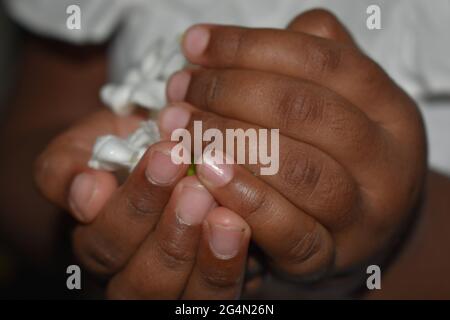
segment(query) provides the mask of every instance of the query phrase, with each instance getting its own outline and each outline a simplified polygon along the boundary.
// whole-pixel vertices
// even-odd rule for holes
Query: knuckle
[[[228,41],[227,45],[229,49],[228,52],[230,53],[226,57],[226,64],[231,65],[239,65],[240,61],[245,57],[245,48],[244,48],[251,38],[249,36],[248,30],[244,28],[240,28],[239,30],[233,31]]]
[[[351,153],[352,160],[358,163],[370,163],[376,161],[380,161],[385,153],[386,149],[386,142],[378,127],[364,116],[358,121],[352,121],[346,120],[349,125],[345,128],[340,128],[338,133],[334,130],[336,134],[342,135],[342,141],[346,142],[345,148],[355,151]],[[343,126],[342,122],[339,126]]]
[[[190,84],[186,99],[195,106],[204,110],[207,110],[213,107],[217,99],[217,96],[221,87],[221,83],[223,79],[222,72],[212,69],[207,69],[205,70],[198,70],[192,73],[193,76]]]
[[[267,196],[267,191],[264,186],[258,185],[249,186],[244,184],[236,183],[235,186],[239,191],[238,193],[240,196],[236,204],[236,211],[241,213],[245,220],[250,221],[254,215],[257,215],[258,213],[267,209],[270,207],[269,202],[270,197]]]
[[[200,270],[201,278],[206,285],[211,288],[217,288],[224,289],[233,288],[239,286],[241,279],[231,274],[228,270],[214,269],[210,269],[208,270]]]
[[[315,74],[320,78],[325,77],[337,72],[342,62],[342,50],[339,46],[333,45],[326,43],[319,43],[321,44],[314,43],[310,43],[307,49],[308,54],[305,63],[305,69],[309,71],[310,73]]]
[[[308,260],[309,260],[319,252],[321,247],[321,236],[319,232],[318,233],[317,223],[314,223],[313,227],[310,232],[303,233],[299,233],[287,238],[288,239],[287,247],[286,256],[289,262],[294,265],[301,264]]]
[[[277,114],[279,118],[279,123],[288,131],[294,132],[298,129],[299,125],[320,126],[320,124],[323,120],[324,114],[325,99],[319,95],[314,96],[307,92],[294,88],[286,91],[282,97],[275,114]]]
[[[373,124],[361,113],[352,112],[345,106],[340,106],[335,102],[330,102],[330,107],[337,110],[329,120],[330,125],[329,127],[332,133],[337,136],[342,137],[342,141],[346,141],[353,150],[365,150],[365,146],[372,140],[370,138],[373,133]]]
[[[382,141],[379,137],[377,133],[377,128],[373,124],[368,121],[364,123],[358,123],[348,127],[349,128],[354,128],[355,134],[350,136],[348,141],[349,141],[351,148],[354,148],[354,150],[358,150],[359,159],[355,159],[361,161],[366,161],[371,162],[379,159],[380,155],[380,151],[382,151],[383,145]],[[366,147],[370,145],[370,148]]]
[[[138,216],[144,216],[146,217],[151,216],[155,216],[160,214],[162,209],[162,205],[156,205],[162,200],[157,198],[155,194],[148,192],[145,193],[141,191],[135,190],[137,191],[130,191],[127,197],[125,202],[126,206],[130,209],[126,211]]]
[[[333,39],[337,37],[341,28],[339,21],[335,15],[329,11],[321,9],[317,9],[313,12],[315,20],[316,20],[320,27],[320,32],[325,38],[329,38]]]
[[[293,191],[296,196],[307,195],[311,194],[316,188],[322,175],[323,165],[318,161],[314,161],[308,156],[298,150],[292,149],[288,151],[281,164],[280,169],[281,178],[289,189]]]
[[[208,80],[205,87],[204,98],[204,105],[207,110],[213,110],[214,105],[215,105],[218,98],[220,88],[223,86],[223,78],[220,74],[219,72],[209,71],[208,74]]]
[[[360,52],[355,49],[352,48],[348,49],[350,53],[349,56],[353,58],[355,70],[359,70],[358,75],[356,81],[368,85],[371,90],[366,92],[371,92],[371,97],[375,98],[379,95],[386,95],[386,91],[384,90],[386,87],[386,83],[389,83],[388,77],[380,67],[377,63],[363,53]]]
[[[190,250],[186,250],[175,241],[172,239],[162,239],[156,242],[156,251],[158,259],[164,266],[168,268],[177,270],[187,264],[192,263],[195,258],[195,254]]]
[[[159,208],[155,208],[154,201],[151,201],[151,200],[149,196],[141,197],[132,196],[132,195],[128,197],[127,196],[126,203],[127,205],[130,210],[130,212],[134,213],[140,216],[152,216],[157,215],[161,212]]]
[[[356,214],[355,208],[358,198],[357,186],[348,177],[346,173],[341,170],[331,170],[324,170],[322,181],[318,183],[316,189],[306,200],[311,208],[312,211],[317,212],[321,212],[326,214],[323,218],[322,222],[334,230],[341,229],[351,224],[354,219],[354,214]]]
[[[300,198],[305,205],[308,211],[315,212],[318,220],[333,229],[340,229],[350,224],[353,220],[354,216],[357,212],[354,209],[358,199],[357,185],[349,178],[347,173],[336,162],[325,162],[320,159],[312,159],[306,155],[296,150],[291,150],[287,154],[282,163],[280,173],[282,180],[291,200],[297,202]]]
[[[347,157],[351,156],[356,157],[354,160],[359,162],[368,160],[371,161],[378,158],[378,154],[383,146],[382,142],[379,138],[379,133],[375,124],[368,119],[366,115],[358,110],[350,108],[347,102],[336,99],[327,99],[325,103],[325,109],[327,109],[326,118],[323,122],[328,124],[328,129],[331,135],[336,137],[343,142],[343,149],[351,150],[355,151],[346,154]],[[371,149],[366,147],[371,145]]]
[[[325,102],[327,110],[332,110],[326,120],[329,125],[330,130],[334,133],[340,135],[347,134],[349,138],[353,137],[355,134],[354,130],[352,130],[355,126],[357,124],[355,120],[355,113],[351,111],[346,104],[336,99],[330,99]]]

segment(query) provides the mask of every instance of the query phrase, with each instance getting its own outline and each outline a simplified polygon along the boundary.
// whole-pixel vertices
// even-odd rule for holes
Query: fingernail
[[[208,191],[202,186],[184,186],[181,191],[176,208],[176,212],[177,216],[181,222],[187,225],[197,225],[203,222],[204,218],[211,209],[215,203],[214,199]]]
[[[209,224],[210,238],[210,247],[212,251],[217,258],[225,260],[230,259],[236,256],[239,251],[243,236],[244,232],[244,228],[237,226],[227,226],[215,224]]]
[[[90,205],[92,197],[95,192],[96,186],[96,179],[94,175],[86,173],[81,173],[75,177],[72,183],[69,194],[69,205],[72,210],[74,215],[82,222],[90,222],[95,216],[95,212],[90,211]]]
[[[190,113],[185,108],[176,106],[171,106],[164,109],[161,113],[159,119],[159,123],[160,131],[165,134],[170,136],[171,133],[176,129],[181,128],[185,128],[188,124],[190,117]]]
[[[169,101],[175,102],[179,101],[183,101],[186,95],[189,84],[190,83],[191,75],[188,71],[179,71],[171,76],[168,83],[167,88],[167,96]]]
[[[210,38],[210,34],[209,29],[203,26],[199,25],[198,26],[194,26],[187,30],[183,40],[184,48],[185,52],[190,56],[198,56],[204,53],[209,43]]]
[[[211,153],[208,153],[203,156],[203,163],[196,166],[196,168],[201,180],[211,186],[216,187],[220,187],[225,185],[231,181],[233,177],[234,173],[233,164],[226,164],[226,159],[223,155],[215,157],[211,156]],[[223,159],[223,161],[217,162],[216,159]]]
[[[154,150],[151,154],[145,173],[148,180],[152,183],[158,185],[167,185],[171,184],[175,180],[178,175],[181,166],[173,163],[170,155],[162,152],[158,150]]]

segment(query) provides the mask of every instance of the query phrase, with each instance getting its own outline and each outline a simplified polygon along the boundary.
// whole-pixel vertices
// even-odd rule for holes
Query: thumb
[[[288,30],[305,33],[319,37],[332,40],[356,47],[356,44],[351,35],[342,23],[338,20],[336,16],[327,10],[319,9],[315,9],[313,10],[307,11],[299,15],[292,20],[287,27]]]

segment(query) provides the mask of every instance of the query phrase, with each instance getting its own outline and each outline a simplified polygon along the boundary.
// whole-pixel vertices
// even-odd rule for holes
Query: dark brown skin
[[[450,220],[450,177],[431,171],[427,174],[427,182],[425,206],[406,246],[398,256],[395,262],[383,278],[382,290],[372,292],[366,296],[371,299],[450,299],[450,277],[448,273],[450,266],[449,244],[450,238],[449,232]]]
[[[83,49],[30,38],[23,57],[20,81],[10,103],[11,111],[5,122],[2,138],[6,147],[17,152],[4,159],[2,187],[2,222],[3,232],[24,254],[44,268],[54,267],[49,262],[54,260],[61,230],[61,208],[69,208],[67,199],[71,181],[77,173],[87,171],[86,163],[90,156],[92,145],[97,136],[108,133],[123,135],[132,131],[142,116],[137,115],[119,120],[103,107],[103,111],[96,112],[101,106],[97,98],[100,85],[105,82],[105,55],[99,48]],[[104,172],[92,173],[107,185],[96,196],[96,201],[102,200],[102,194],[117,191],[117,195],[91,225],[79,225],[74,231],[74,250],[87,270],[104,278],[123,270],[112,280],[109,298],[162,298],[144,286],[135,288],[131,285],[153,274],[160,282],[159,287],[168,287],[167,277],[173,280],[173,290],[165,290],[166,298],[188,297],[233,298],[239,296],[242,282],[250,231],[245,222],[237,215],[224,208],[211,208],[210,213],[202,225],[188,226],[174,222],[174,207],[181,192],[172,193],[176,183],[179,189],[185,184],[206,191],[194,177],[181,180],[187,168],[181,165],[176,181],[169,185],[155,187],[145,177],[142,170],[137,170],[119,190],[113,176]],[[224,228],[237,229],[242,235],[239,253],[229,259],[217,259],[206,245],[209,235],[209,229],[213,224]],[[36,190],[32,177],[33,163],[37,183],[43,186],[43,193],[59,207],[50,205]],[[84,117],[85,119],[57,137],[36,162],[37,156],[54,136]],[[136,250],[153,228],[148,255],[141,246],[142,252]],[[155,268],[146,268],[141,274],[135,269],[143,267],[143,259],[152,259]],[[163,143],[151,149],[148,156],[158,148],[167,153],[171,146]],[[167,219],[158,219],[170,197],[172,206],[163,216]],[[18,137],[31,143],[25,145],[23,150],[14,144]],[[172,275],[173,269],[179,272],[184,270],[182,278],[177,279]],[[23,151],[27,153],[23,163],[16,161]],[[203,249],[197,260],[196,249],[198,245]],[[145,170],[145,163],[148,157],[144,157],[141,168]],[[179,242],[172,242],[174,236],[178,236]],[[114,251],[116,243],[121,251]],[[127,268],[122,265],[131,260]],[[191,269],[198,270],[190,276]],[[159,281],[150,281],[156,286]],[[118,210],[121,215],[113,216]],[[92,116],[85,117],[89,112]]]
[[[271,259],[276,268],[295,278],[326,272],[342,272],[388,249],[390,243],[412,211],[420,193],[425,171],[425,139],[422,122],[415,104],[378,66],[360,51],[350,39],[341,37],[346,31],[334,17],[324,12],[312,13],[327,27],[317,28],[320,36],[303,33],[305,15],[298,16],[286,30],[260,29],[220,26],[195,26],[188,30],[183,43],[184,53],[191,63],[207,68],[180,72],[172,77],[168,86],[168,97],[180,115],[183,108],[190,116],[190,121],[203,120],[203,129],[218,128],[225,132],[225,128],[280,128],[280,170],[276,175],[255,177],[259,166],[222,166],[223,171],[229,171],[234,177],[218,182],[205,175],[205,165],[198,166],[199,178],[221,204],[237,212],[244,217],[251,227],[254,240]],[[160,119],[163,130],[168,120],[164,113]],[[209,40],[206,47],[200,38],[202,32]],[[171,114],[170,108],[164,112]]]
[[[359,52],[348,34],[334,17],[324,11],[313,11],[300,16],[290,24],[288,31],[260,30],[210,26],[211,41],[206,52],[200,56],[187,56],[192,62],[210,68],[193,70],[190,85],[180,106],[192,114],[191,120],[201,118],[209,125],[223,128],[264,126],[280,128],[281,173],[271,177],[254,177],[249,172],[258,168],[233,166],[234,179],[219,188],[207,181],[198,166],[198,178],[182,178],[186,168],[181,166],[171,184],[158,185],[145,178],[145,170],[155,150],[169,151],[171,144],[164,141],[152,147],[126,182],[120,188],[112,175],[87,169],[86,163],[96,136],[107,133],[125,134],[135,127],[139,115],[121,119],[104,110],[89,116],[52,141],[37,162],[36,181],[46,198],[69,211],[80,223],[74,231],[74,250],[86,269],[109,280],[108,294],[109,298],[231,298],[239,296],[250,235],[272,261],[273,266],[293,278],[343,270],[390,248],[390,238],[401,230],[416,202],[425,176],[425,147],[422,124],[414,103],[375,65]],[[48,253],[58,226],[57,210],[42,200],[32,188],[30,168],[38,149],[60,130],[98,108],[97,90],[104,77],[104,58],[93,59],[89,68],[81,68],[65,55],[54,56],[52,47],[37,46],[25,61],[23,79],[10,105],[12,111],[0,136],[3,141],[17,133],[38,138],[44,136],[36,146],[24,146],[24,162],[17,164],[18,154],[11,153],[0,167],[3,174],[1,207],[18,214],[2,216],[2,224],[15,231],[9,236],[27,250]],[[430,172],[428,176],[426,205],[417,227],[402,253],[383,277],[383,289],[370,296],[374,298],[447,298],[450,291],[448,250],[450,218],[450,178]],[[202,183],[223,207],[212,209],[201,225],[185,226],[174,219],[174,205],[179,201],[181,185],[190,183],[197,187]],[[208,225],[215,223],[242,226],[243,236],[238,254],[230,259],[218,259],[207,244]],[[82,172],[94,176],[99,186],[94,203],[80,212],[69,205],[72,180]],[[48,63],[42,72],[46,77],[33,81],[27,80],[43,62]],[[80,89],[70,100],[77,107],[69,108],[60,99],[71,94]],[[36,214],[37,207],[41,218],[30,225],[19,223]],[[213,96],[208,95],[208,83],[216,83]],[[253,105],[262,107],[259,117],[254,117]],[[253,88],[261,88],[258,98],[248,93]],[[51,97],[48,91],[58,86],[64,86]],[[257,201],[264,194],[266,206],[258,206]],[[264,217],[277,217],[264,224]],[[20,243],[27,235],[32,242]],[[43,86],[35,92],[37,82]],[[60,79],[69,79],[69,86]],[[265,40],[272,45],[264,47]]]

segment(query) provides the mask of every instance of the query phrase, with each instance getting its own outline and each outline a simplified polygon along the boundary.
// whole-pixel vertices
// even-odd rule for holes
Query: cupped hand
[[[269,258],[274,269],[289,276],[298,278],[343,272],[389,250],[394,238],[399,234],[417,204],[423,184],[426,167],[426,149],[423,125],[415,104],[389,77],[381,68],[358,48],[350,35],[336,18],[326,11],[315,10],[298,16],[286,30],[270,29],[257,29],[215,25],[197,25],[190,28],[183,38],[183,50],[190,62],[201,67],[187,69],[173,75],[169,82],[167,93],[172,104],[160,116],[160,126],[166,137],[177,128],[192,128],[193,120],[202,120],[203,129],[218,128],[225,133],[225,129],[272,128],[279,129],[280,168],[276,175],[259,175],[260,165],[218,164],[208,158],[197,166],[198,177],[219,203],[241,215],[250,226],[253,239]]]
[[[107,298],[121,298],[170,299],[182,298],[197,299],[235,298],[240,295],[244,274],[250,230],[247,224],[240,216],[228,209],[219,207],[212,196],[196,177],[186,177],[187,164],[174,164],[170,156],[174,142],[160,142],[150,147],[136,167],[123,184],[119,184],[112,173],[90,169],[87,165],[95,139],[100,135],[111,134],[125,136],[135,130],[142,118],[138,116],[118,117],[107,111],[102,111],[85,119],[53,140],[36,162],[35,176],[38,187],[49,200],[68,211],[77,221],[72,238],[74,252],[83,269],[107,281]]]

